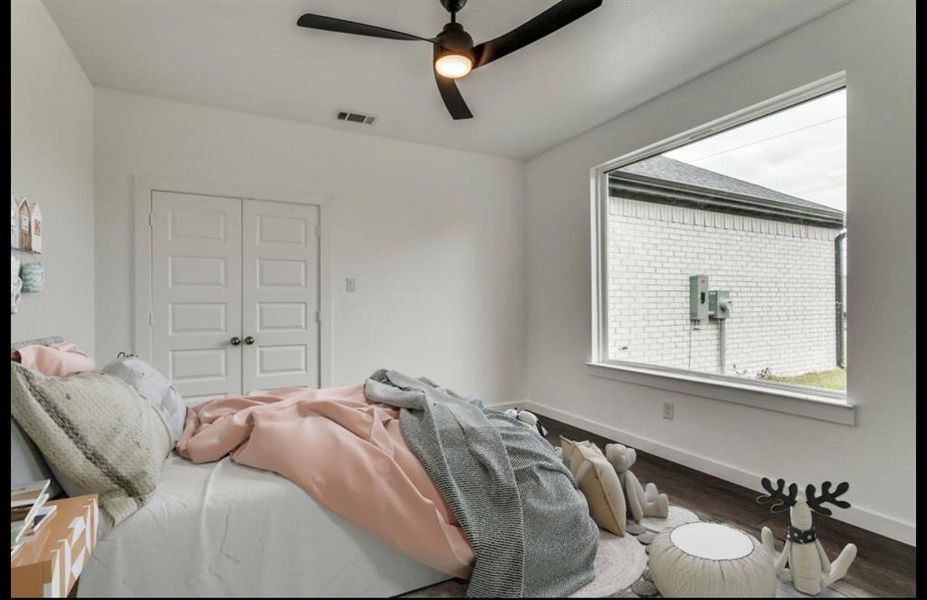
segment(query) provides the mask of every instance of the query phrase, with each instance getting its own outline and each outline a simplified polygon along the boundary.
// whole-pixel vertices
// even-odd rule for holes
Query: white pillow
[[[147,399],[152,406],[161,415],[168,427],[171,439],[171,447],[175,446],[182,434],[185,420],[186,406],[181,396],[166,378],[152,366],[136,356],[121,356],[103,367],[103,372],[120,379],[132,386],[143,397]]]
[[[618,536],[624,536],[626,529],[626,505],[622,487],[615,470],[598,447],[588,441],[575,442],[561,436],[562,458],[574,476],[581,491],[586,498],[592,519],[602,528]]]

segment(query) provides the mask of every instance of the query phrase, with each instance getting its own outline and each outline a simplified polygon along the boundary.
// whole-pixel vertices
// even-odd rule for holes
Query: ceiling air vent
[[[370,125],[372,125],[376,119],[376,117],[369,115],[346,111],[339,111],[336,116],[337,120]]]

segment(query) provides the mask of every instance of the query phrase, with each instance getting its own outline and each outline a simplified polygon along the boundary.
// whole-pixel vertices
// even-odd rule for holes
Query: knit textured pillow
[[[81,373],[64,377],[46,376],[11,361],[11,414],[39,449],[46,460],[68,485],[62,482],[63,487],[98,494],[101,506],[118,524],[144,504],[156,488],[162,466],[171,449],[169,432],[164,422],[147,401],[125,382],[98,372]]]
[[[563,453],[563,460],[574,476],[581,491],[586,498],[592,519],[601,528],[621,537],[625,534],[627,519],[625,498],[616,471],[599,448],[589,441],[575,442],[561,436],[561,446]]]
[[[142,397],[146,398],[154,409],[163,417],[171,435],[171,445],[176,445],[183,433],[186,413],[186,406],[181,396],[167,379],[151,365],[139,358],[134,356],[115,359],[103,368],[102,372],[126,382],[138,392]]]

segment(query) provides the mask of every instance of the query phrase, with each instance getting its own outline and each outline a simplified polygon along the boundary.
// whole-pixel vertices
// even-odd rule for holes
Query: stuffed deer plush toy
[[[666,518],[669,513],[668,495],[659,493],[655,484],[649,482],[645,489],[630,469],[636,461],[636,451],[620,444],[606,444],[605,449],[606,457],[616,470],[626,499],[626,504],[634,521],[639,521],[644,517],[653,517]]]
[[[804,493],[800,493],[795,482],[789,486],[787,495],[784,491],[786,481],[779,479],[775,490],[768,478],[762,478],[762,485],[768,493],[757,498],[758,503],[772,503],[771,511],[775,513],[789,509],[790,520],[783,549],[775,562],[776,572],[792,583],[797,590],[806,594],[815,595],[836,581],[844,577],[856,556],[857,548],[854,544],[847,544],[833,563],[830,562],[820,541],[816,539],[812,518],[812,510],[826,516],[832,515],[831,510],[823,505],[828,502],[840,508],[848,508],[851,504],[837,498],[847,491],[849,485],[845,482],[841,483],[831,492],[831,482],[825,481],[821,486],[821,494],[817,495],[814,486],[809,484]],[[762,544],[772,557],[776,557],[773,534],[768,527],[763,527],[761,533]]]

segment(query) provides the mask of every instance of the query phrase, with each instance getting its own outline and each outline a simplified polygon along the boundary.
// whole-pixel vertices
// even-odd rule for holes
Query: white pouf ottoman
[[[664,597],[775,597],[777,585],[773,559],[756,539],[736,529],[722,524],[697,522],[686,524],[661,532],[650,545],[649,567],[653,583]]]

